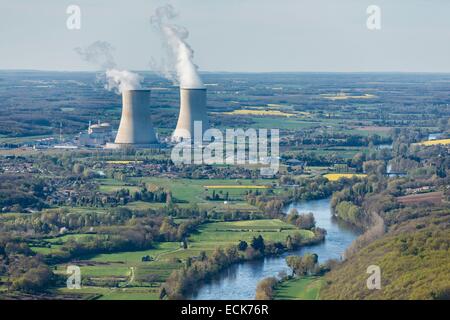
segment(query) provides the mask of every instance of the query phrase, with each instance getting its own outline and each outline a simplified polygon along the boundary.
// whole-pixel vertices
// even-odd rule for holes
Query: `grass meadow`
[[[149,250],[100,254],[82,258],[74,262],[55,265],[55,273],[65,276],[68,264],[80,265],[83,286],[80,290],[70,290],[66,288],[58,288],[57,293],[62,294],[76,293],[86,298],[107,299],[158,299],[159,287],[165,281],[172,271],[177,269],[184,265],[184,261],[189,257],[196,257],[203,251],[208,254],[217,248],[232,245],[237,245],[240,240],[250,241],[261,234],[266,241],[285,241],[288,235],[299,234],[306,238],[313,237],[313,232],[305,230],[300,230],[294,226],[277,219],[265,219],[263,220],[253,220],[226,222],[214,222],[201,225],[197,232],[188,237],[188,249],[183,249],[178,242],[167,242],[159,243]],[[50,248],[31,248],[36,252],[47,254],[59,249],[60,243],[72,239],[78,239],[89,235],[69,235],[47,240],[51,243],[54,242]],[[151,256],[151,261],[142,261],[143,256]]]
[[[282,282],[275,290],[275,294],[274,298],[277,300],[318,300],[319,298],[320,290],[323,284],[324,280],[320,277],[312,277],[308,277],[296,278]]]

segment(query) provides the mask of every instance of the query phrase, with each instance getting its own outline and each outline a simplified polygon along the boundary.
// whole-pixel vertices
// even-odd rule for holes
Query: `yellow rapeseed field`
[[[110,161],[105,161],[109,164],[135,164],[142,163],[142,161],[126,160],[112,160]]]
[[[442,144],[442,145],[446,145],[450,144],[450,139],[439,139],[437,140],[433,140],[425,141],[417,144],[425,146],[439,145]]]
[[[289,117],[294,116],[294,114],[285,112],[278,110],[263,110],[243,109],[238,109],[240,110],[235,110],[231,112],[224,112],[224,114],[233,115],[246,115],[265,116],[278,116]]]
[[[325,174],[324,177],[328,179],[330,181],[336,181],[342,178],[348,178],[357,177],[362,178],[367,176],[366,174],[362,174],[344,173],[332,173],[328,174]]]

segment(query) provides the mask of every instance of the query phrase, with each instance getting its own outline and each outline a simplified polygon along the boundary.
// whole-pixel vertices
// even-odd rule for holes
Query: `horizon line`
[[[309,74],[307,73],[314,74],[450,74],[450,71],[395,71],[391,70],[381,71],[312,71],[314,70],[306,71],[234,71],[212,70],[203,70],[198,72],[201,74],[214,74],[212,73],[221,74],[226,74],[224,73],[233,74],[298,74],[302,73]],[[65,70],[43,69],[20,69],[14,68],[8,69],[0,68],[0,72],[34,72],[77,73],[101,73],[105,70]],[[124,69],[129,71],[143,73],[152,73],[158,76],[158,73],[154,71],[148,70]],[[160,77],[164,78],[163,76]]]

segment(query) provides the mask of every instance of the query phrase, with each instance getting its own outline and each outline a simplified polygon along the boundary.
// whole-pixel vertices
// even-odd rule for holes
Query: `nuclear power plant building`
[[[157,140],[151,119],[150,96],[150,90],[124,90],[122,93],[122,114],[119,127],[116,138],[114,143],[107,144],[107,148],[116,148],[131,147],[140,148],[153,147],[158,144]]]
[[[206,110],[206,88],[196,89],[180,88],[180,110],[177,125],[172,137],[172,141],[177,141],[194,138],[194,122],[198,121],[202,121],[202,133],[209,128],[209,123]]]

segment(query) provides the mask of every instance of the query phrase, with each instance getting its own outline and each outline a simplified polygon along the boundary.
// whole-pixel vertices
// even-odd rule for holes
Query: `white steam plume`
[[[83,60],[88,62],[101,68],[102,70],[114,68],[116,67],[116,65],[113,53],[114,53],[115,49],[111,44],[105,41],[96,41],[84,48],[78,47],[74,49],[76,53],[78,53]]]
[[[121,93],[125,90],[137,90],[142,88],[141,84],[143,80],[143,77],[136,73],[125,70],[112,69],[108,69],[105,73],[106,77],[106,81],[105,88],[110,91],[114,91],[117,93]]]
[[[170,23],[176,16],[174,8],[170,5],[166,5],[156,9],[155,15],[151,17],[151,24],[161,34],[164,48],[167,52],[170,63],[170,67],[159,68],[159,71],[162,75],[178,84],[184,88],[204,88],[204,85],[198,73],[198,67],[193,63],[194,52],[186,41],[189,35],[188,31],[186,28]],[[150,63],[156,70],[154,61]]]
[[[103,41],[96,41],[84,48],[77,47],[75,50],[83,60],[99,67],[103,71],[104,69],[105,75],[97,78],[104,83],[105,89],[121,94],[125,90],[134,90],[142,88],[141,84],[143,80],[143,77],[136,73],[125,70],[121,70],[117,68],[113,54],[114,50],[113,46],[107,42]]]

